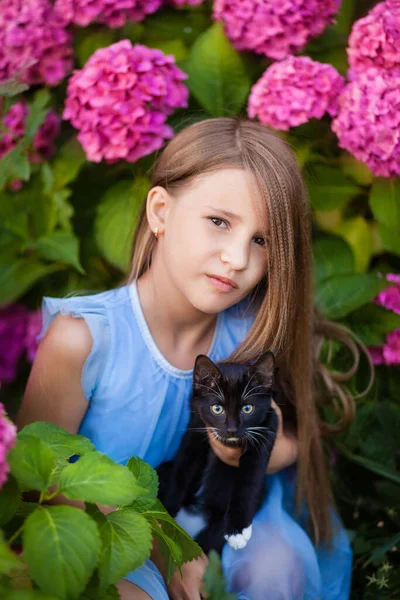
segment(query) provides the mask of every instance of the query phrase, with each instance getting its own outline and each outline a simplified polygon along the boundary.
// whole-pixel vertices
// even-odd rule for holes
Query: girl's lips
[[[208,278],[215,287],[219,290],[225,292],[229,292],[235,289],[235,287],[229,283],[225,282],[218,278],[213,276],[207,275]]]

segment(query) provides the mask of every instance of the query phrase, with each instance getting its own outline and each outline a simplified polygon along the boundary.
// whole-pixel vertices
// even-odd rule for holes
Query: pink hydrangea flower
[[[7,417],[3,404],[0,402],[0,489],[6,483],[9,471],[9,466],[6,461],[8,451],[13,448],[16,442],[16,427]]]
[[[214,0],[214,19],[223,21],[226,34],[238,50],[252,50],[260,54],[264,54],[271,58],[280,60],[291,54],[301,51],[312,38],[322,33],[334,20],[334,16],[338,11],[342,0],[277,0]]]
[[[187,106],[188,90],[182,82],[187,76],[175,66],[174,56],[165,56],[159,49],[151,49],[139,44],[133,46],[129,40],[123,40],[108,47],[97,50],[81,70],[76,70],[70,79],[67,91],[67,97],[63,117],[70,120],[73,126],[79,130],[78,139],[82,145],[90,161],[99,162],[103,159],[110,163],[123,159],[132,162],[160,148],[166,139],[173,136],[173,130],[166,123],[167,116],[171,114],[175,108]]]
[[[376,176],[392,177],[400,174],[400,69],[388,72],[382,69],[369,69],[358,75],[356,79],[345,86],[344,90],[339,99],[340,108],[338,115],[332,122],[332,129],[338,137],[340,147],[350,152],[360,161],[365,163]]]
[[[385,279],[394,283],[397,284],[382,291],[381,291],[375,299],[375,303],[386,308],[386,309],[391,310],[396,313],[400,315],[400,274],[388,274]]]
[[[28,359],[30,363],[32,363],[36,354],[39,343],[37,339],[42,328],[42,314],[40,309],[30,313],[28,318],[25,341],[25,345]]]
[[[332,116],[336,114],[338,109],[337,98],[344,86],[344,80],[333,66],[317,62],[308,57],[298,57],[290,56],[284,60],[273,63],[264,73],[257,83],[252,88],[248,105],[248,114],[251,119],[257,117],[260,122],[271,126],[277,129],[285,130],[307,122],[312,118],[320,119],[327,112]]]
[[[26,118],[29,112],[28,107],[24,100],[21,100],[10,107],[10,108],[3,118],[3,124],[7,130],[0,139],[0,159],[14,148],[19,140],[24,136],[26,125]],[[43,159],[47,159],[51,157],[55,150],[54,143],[54,139],[59,134],[61,119],[54,111],[50,110],[47,114],[44,121],[36,133],[33,142],[33,147],[29,157],[32,162],[39,162]],[[1,114],[1,101],[0,103],[0,116]]]
[[[388,70],[393,68],[400,67],[400,12],[393,2],[381,2],[373,7],[371,11],[364,17],[355,22],[349,37],[347,50],[350,68],[349,77],[352,81],[360,73],[371,67]]]
[[[17,78],[29,84],[37,84],[44,83],[50,86],[56,86],[72,68],[73,61],[72,38],[71,33],[66,30],[64,20],[56,14],[49,0],[1,0],[0,5],[0,82],[4,82],[17,75]]]
[[[11,382],[15,380],[18,362],[24,353],[26,345],[26,335],[29,313],[28,309],[24,305],[18,304],[0,308],[0,381],[7,382]]]
[[[388,334],[386,338],[386,342],[383,348],[383,357],[385,365],[395,365],[400,364],[400,329],[396,329]]]
[[[56,0],[55,5],[55,12],[68,23],[74,23],[84,27],[94,21],[103,23],[112,28],[122,27],[128,21],[136,22],[141,21],[148,15],[159,9],[162,4],[162,0]]]

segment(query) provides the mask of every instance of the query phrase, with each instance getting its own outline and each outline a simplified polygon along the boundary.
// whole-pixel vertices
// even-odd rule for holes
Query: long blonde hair
[[[269,262],[265,278],[254,292],[254,301],[258,308],[254,323],[247,336],[228,359],[238,362],[253,360],[266,350],[271,349],[275,352],[279,369],[279,382],[286,400],[295,407],[299,448],[296,495],[297,507],[300,511],[305,499],[308,510],[311,533],[316,543],[329,541],[332,537],[330,506],[333,501],[322,441],[322,435],[331,429],[337,431],[351,423],[354,416],[354,400],[348,390],[340,385],[340,380],[351,376],[357,367],[359,355],[357,346],[343,327],[318,318],[313,306],[312,281],[311,215],[306,189],[294,155],[283,139],[259,123],[235,118],[216,118],[198,122],[184,129],[170,141],[158,158],[152,175],[152,186],[162,186],[173,196],[193,182],[197,176],[226,168],[240,168],[251,174],[256,183],[256,193],[266,203],[269,223]],[[127,281],[138,278],[149,268],[156,240],[148,225],[145,204],[141,211],[133,242],[131,268]],[[320,345],[324,337],[336,338],[349,347],[354,356],[354,367],[343,376],[333,375],[319,360]],[[341,423],[330,428],[320,420],[318,404],[330,396],[341,415]]]

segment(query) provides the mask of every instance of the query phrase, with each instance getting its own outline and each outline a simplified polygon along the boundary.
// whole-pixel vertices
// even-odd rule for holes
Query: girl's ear
[[[150,229],[154,232],[157,227],[158,229],[158,233],[163,233],[165,229],[165,225],[168,212],[171,206],[172,199],[166,189],[161,186],[155,186],[148,191],[146,206],[147,219],[149,224]]]
[[[221,377],[221,373],[217,366],[205,355],[198,355],[196,359],[193,374],[193,383],[194,391],[204,394],[208,391],[213,391],[217,389]]]

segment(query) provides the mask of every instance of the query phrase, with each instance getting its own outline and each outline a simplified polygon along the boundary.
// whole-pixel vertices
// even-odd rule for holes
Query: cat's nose
[[[227,431],[228,435],[232,436],[237,434],[237,428],[228,428]]]

